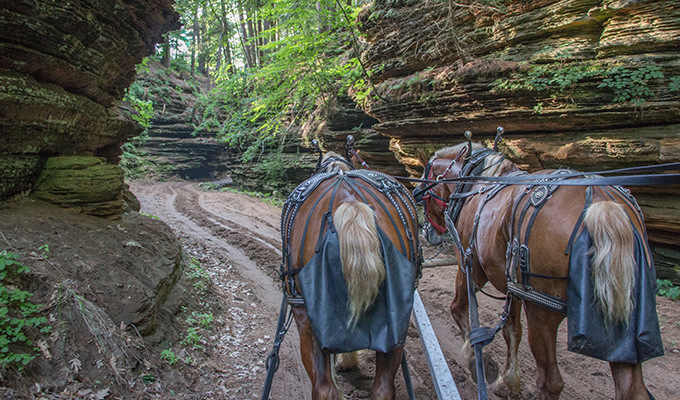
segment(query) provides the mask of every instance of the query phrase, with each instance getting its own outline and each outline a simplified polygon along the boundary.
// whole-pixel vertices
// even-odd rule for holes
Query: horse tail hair
[[[340,205],[333,214],[333,218],[338,234],[343,275],[347,284],[350,315],[349,327],[353,328],[361,317],[373,303],[378,294],[379,288],[385,278],[386,274],[373,208],[363,203],[355,202],[348,202]]]
[[[634,234],[630,220],[622,205],[612,201],[601,201],[593,204],[588,208],[584,220],[585,227],[589,231],[592,241],[590,251],[593,285],[596,299],[605,317],[605,322],[627,323],[633,310],[634,305],[633,292],[637,267],[634,255]]]

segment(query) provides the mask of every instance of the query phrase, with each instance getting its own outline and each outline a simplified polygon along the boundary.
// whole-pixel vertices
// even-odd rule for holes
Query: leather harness
[[[314,211],[322,199],[330,192],[331,196],[328,209],[324,215],[324,221],[332,215],[332,209],[337,191],[344,182],[360,196],[363,202],[368,204],[368,195],[372,198],[390,219],[391,223],[397,233],[402,254],[406,254],[407,248],[412,262],[416,267],[416,287],[422,272],[422,254],[416,238],[409,228],[407,217],[412,221],[417,221],[416,208],[411,196],[405,187],[389,175],[377,171],[363,170],[319,173],[302,183],[291,193],[283,206],[281,224],[282,246],[282,260],[279,273],[281,278],[284,292],[287,296],[289,304],[293,306],[304,306],[304,301],[295,281],[295,276],[303,267],[295,268],[291,267],[291,254],[290,239],[292,228],[300,208],[304,203],[308,201],[312,193],[325,181],[335,179],[334,183],[325,189],[312,206],[303,229],[303,239],[300,249],[300,261],[302,262],[306,236]],[[399,220],[395,220],[389,212],[385,198],[397,212]],[[385,197],[382,199],[369,190],[369,186],[378,190]],[[323,223],[320,230],[318,243],[323,236],[327,224]],[[406,237],[402,235],[398,228],[399,224],[403,227]]]
[[[536,290],[531,285],[530,278],[547,279],[565,279],[569,276],[548,276],[532,272],[530,265],[530,252],[528,244],[534,221],[550,197],[565,183],[564,179],[592,179],[594,184],[599,179],[609,179],[598,176],[580,174],[574,170],[560,169],[542,176],[534,182],[525,185],[513,200],[510,237],[506,252],[506,274],[509,293],[566,315],[567,310],[566,301]],[[504,182],[483,186],[476,190],[471,190],[475,181],[467,181],[457,184],[454,191],[446,202],[446,225],[462,257],[463,267],[472,261],[472,257],[476,243],[477,232],[480,216],[485,204],[503,189],[512,185],[513,180],[531,177],[524,171],[517,171],[502,177]],[[463,207],[468,197],[484,195],[476,210],[468,248],[464,250],[455,227]],[[484,170],[484,158],[498,153],[490,149],[480,148],[472,151],[461,171],[459,177],[464,178],[479,177]],[[637,225],[643,226],[641,209],[628,189],[617,186],[599,186],[613,200],[617,199],[636,211]],[[582,224],[587,208],[592,204],[593,194],[593,186],[587,186],[583,210],[574,227],[564,254],[570,254],[573,241],[582,229]],[[430,200],[434,194],[429,189],[422,199]],[[432,175],[430,161],[425,170],[426,176]],[[428,210],[426,201],[425,206],[426,215]],[[646,231],[641,234],[646,238]]]

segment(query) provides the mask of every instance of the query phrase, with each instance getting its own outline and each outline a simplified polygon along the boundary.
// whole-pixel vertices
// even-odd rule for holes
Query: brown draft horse
[[[625,321],[631,311],[631,295],[634,283],[633,237],[631,220],[639,232],[645,232],[641,214],[620,198],[612,198],[600,187],[593,187],[592,203],[585,216],[584,225],[591,235],[594,246],[590,251],[594,271],[592,279],[596,294],[602,305],[603,315],[611,321]],[[480,202],[484,201],[483,185],[477,183],[465,188],[466,193],[458,197],[463,203],[454,225],[459,234],[463,249],[467,248],[472,239],[476,240],[472,257],[473,278],[479,289],[489,282],[502,293],[508,293],[506,270],[506,256],[513,220],[513,212],[520,213],[523,203],[513,210],[513,203],[525,186],[506,185],[479,209]],[[528,243],[531,253],[531,273],[554,277],[567,277],[569,268],[569,257],[564,253],[573,230],[584,208],[586,195],[584,186],[562,186],[550,196],[536,216]],[[536,362],[538,399],[557,399],[565,385],[557,366],[556,339],[558,327],[566,316],[528,301],[523,301],[527,319],[529,345]],[[520,301],[512,301],[510,307],[507,321],[502,331],[508,350],[505,368],[489,388],[500,396],[517,396],[520,392],[520,373],[517,357],[518,348],[522,335]],[[457,178],[466,164],[467,142],[457,146],[441,149],[428,161],[421,152],[420,161],[426,172],[423,177],[428,179]],[[648,392],[642,377],[641,364],[633,364],[610,362],[617,399],[648,399]],[[475,365],[468,337],[470,330],[468,315],[469,302],[464,269],[459,269],[456,278],[454,298],[449,310],[466,340],[462,351],[467,366]],[[431,224],[429,229],[437,231],[435,235],[427,234],[428,238],[443,234],[445,229],[445,209],[447,201],[456,188],[456,183],[436,184],[423,199],[426,215]],[[520,169],[514,164],[496,153],[485,158],[475,176],[505,176]],[[531,278],[531,285],[534,289],[562,299],[567,299],[568,279],[549,279]],[[463,255],[456,249],[459,265],[463,265]],[[476,238],[472,237],[477,212]],[[482,148],[481,144],[473,143],[472,149]],[[539,171],[534,174],[547,174],[551,171]],[[425,183],[418,187],[424,189]]]
[[[342,274],[346,281],[351,325],[355,325],[370,308],[378,295],[379,288],[386,279],[386,266],[384,262],[378,235],[378,227],[387,235],[392,243],[410,260],[416,260],[420,253],[417,241],[417,220],[415,204],[408,190],[387,175],[371,171],[354,171],[378,176],[385,182],[389,181],[399,186],[393,186],[392,199],[381,190],[348,173],[353,168],[346,160],[335,153],[328,152],[315,176],[329,174],[310,191],[294,213],[284,211],[282,215],[282,231],[288,232],[289,237],[284,239],[284,249],[289,248],[289,271],[298,271],[308,264],[319,250],[317,245],[318,240],[329,227],[324,225],[325,213],[332,210],[332,220],[338,235],[341,259],[334,263],[333,268],[342,268]],[[312,383],[312,399],[343,399],[335,381],[334,354],[320,346],[313,329],[313,323],[308,313],[309,303],[304,306],[293,306],[292,311],[300,336],[301,359]],[[403,356],[403,344],[385,353],[376,352],[375,377],[371,391],[371,399],[395,399],[394,379]],[[291,274],[287,288],[287,296],[294,299],[300,297],[298,274]],[[356,366],[356,356],[348,355],[337,368],[347,369]],[[338,283],[329,282],[333,287]]]

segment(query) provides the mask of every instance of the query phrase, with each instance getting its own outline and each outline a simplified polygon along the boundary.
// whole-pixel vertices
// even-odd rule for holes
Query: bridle
[[[429,185],[421,191],[419,193],[423,202],[425,216],[429,224],[442,234],[447,231],[446,227],[440,225],[433,220],[430,216],[429,210],[430,206],[430,201],[434,201],[438,205],[445,209],[449,206],[450,199],[444,198],[434,193],[433,188],[440,183],[434,183]],[[437,160],[434,157],[425,167],[424,177],[428,180],[437,182],[446,177],[447,174],[459,159],[466,153],[465,147],[448,165],[446,169],[440,174],[435,177],[432,168],[433,163]]]

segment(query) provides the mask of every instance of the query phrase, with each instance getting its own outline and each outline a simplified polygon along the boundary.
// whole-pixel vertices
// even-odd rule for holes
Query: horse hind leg
[[[611,362],[610,367],[614,381],[615,387],[615,400],[649,400],[650,398],[646,387],[643,380],[641,364],[632,364]]]
[[[511,304],[507,321],[502,330],[503,336],[507,347],[506,364],[504,372],[499,375],[497,380],[491,384],[490,389],[492,392],[500,397],[515,397],[519,395],[521,390],[521,386],[520,371],[518,363],[518,349],[522,336],[521,313],[521,301],[513,301]]]
[[[396,398],[395,377],[398,372],[403,355],[403,347],[400,347],[388,353],[376,352],[376,359],[375,376],[371,392],[371,400],[392,400]]]
[[[564,387],[564,382],[562,378],[557,364],[556,347],[557,332],[560,324],[564,316],[532,303],[526,303],[526,310],[529,346],[535,359],[537,372],[536,380],[539,400],[554,400],[558,399]]]
[[[298,330],[300,339],[300,349],[302,361],[308,375],[312,384],[312,398],[315,400],[340,400],[344,399],[337,386],[335,380],[332,355],[321,350],[314,336],[309,318],[304,308],[293,307],[293,313]]]

